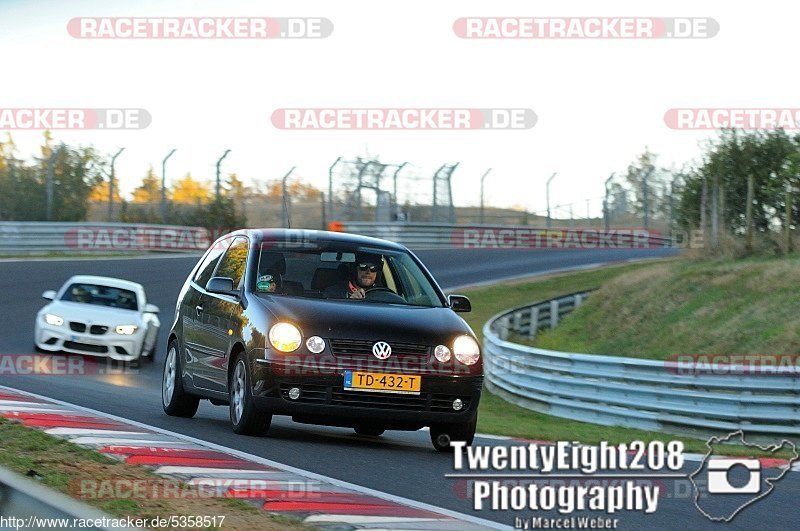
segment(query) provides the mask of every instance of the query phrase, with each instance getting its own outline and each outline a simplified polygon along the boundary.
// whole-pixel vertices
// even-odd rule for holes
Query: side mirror
[[[159,307],[153,304],[146,304],[144,308],[144,312],[147,313],[158,314],[160,310]]]
[[[226,277],[212,277],[208,282],[206,286],[206,291],[212,293],[228,295],[238,295],[238,291],[234,290],[233,279]]]
[[[465,296],[461,295],[448,295],[448,302],[451,309],[456,312],[471,312],[471,303],[469,299]]]
[[[48,290],[44,292],[43,291],[42,298],[43,298],[47,300],[54,300],[56,296],[56,291],[52,290]]]

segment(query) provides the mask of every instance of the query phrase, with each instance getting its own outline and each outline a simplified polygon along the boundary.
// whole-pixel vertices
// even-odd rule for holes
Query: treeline
[[[48,131],[37,155],[32,161],[19,158],[16,147],[10,135],[0,142],[0,221],[86,221],[91,203],[109,203],[110,160],[90,147],[76,147],[55,143]],[[166,208],[162,208],[161,195],[161,181],[150,168],[129,202],[121,198],[117,181],[113,185],[114,221],[144,223],[161,223],[210,227],[245,227],[247,222],[239,203],[246,192],[242,184],[235,175],[228,176],[218,199],[210,190],[209,186],[187,175],[170,186],[166,194]]]
[[[702,230],[707,248],[718,249],[727,242],[738,243],[746,252],[761,251],[792,252],[794,245],[796,219],[800,219],[800,203],[795,199],[800,183],[800,134],[791,135],[782,130],[766,131],[753,131],[727,130],[720,133],[718,138],[707,145],[701,163],[679,175],[682,182],[678,220],[682,227]]]

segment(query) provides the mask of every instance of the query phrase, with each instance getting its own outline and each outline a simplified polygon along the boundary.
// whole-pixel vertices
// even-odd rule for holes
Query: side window
[[[249,247],[249,243],[247,239],[243,237],[237,237],[233,242],[223,257],[220,261],[214,276],[225,277],[232,278],[234,287],[240,287],[244,275],[247,259]]]
[[[210,278],[211,278],[216,265],[220,257],[230,244],[231,239],[225,239],[216,242],[206,256],[203,262],[198,269],[193,281],[202,288],[204,288]]]

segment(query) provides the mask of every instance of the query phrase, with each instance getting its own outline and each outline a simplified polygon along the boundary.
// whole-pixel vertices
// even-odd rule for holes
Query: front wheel
[[[247,369],[247,358],[245,353],[241,353],[236,359],[234,369],[229,384],[229,392],[230,398],[229,403],[230,419],[233,430],[237,434],[258,436],[266,434],[271,424],[272,415],[258,410],[255,406],[252,395],[249,371]]]
[[[451,451],[451,441],[463,441],[469,446],[473,443],[477,422],[477,415],[474,420],[462,425],[445,424],[430,426],[430,435],[432,443],[435,449],[440,452]]]
[[[180,366],[180,357],[178,354],[178,346],[177,341],[172,341],[169,346],[169,349],[166,357],[162,381],[162,404],[166,415],[190,418],[196,414],[199,405],[200,398],[189,394],[184,391],[182,382]]]

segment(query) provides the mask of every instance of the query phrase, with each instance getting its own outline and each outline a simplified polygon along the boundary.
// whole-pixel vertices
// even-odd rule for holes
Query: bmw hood
[[[396,342],[432,345],[443,343],[450,344],[455,336],[467,334],[475,337],[465,321],[448,308],[433,308],[347,300],[313,299],[279,296],[256,297],[275,317],[276,321],[288,321],[298,326],[304,337],[318,335],[324,338],[331,338]]]

